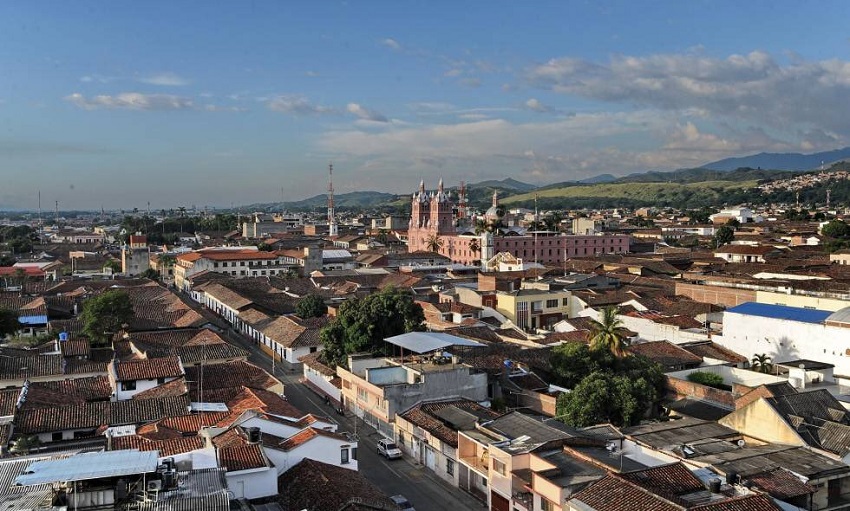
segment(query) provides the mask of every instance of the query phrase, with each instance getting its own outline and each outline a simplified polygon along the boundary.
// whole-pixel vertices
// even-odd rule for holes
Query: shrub
[[[722,389],[728,389],[728,386],[724,382],[723,377],[717,374],[709,372],[698,371],[689,374],[687,377],[689,381],[711,387]]]

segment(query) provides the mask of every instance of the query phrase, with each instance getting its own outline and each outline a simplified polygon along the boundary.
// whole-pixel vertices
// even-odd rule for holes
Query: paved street
[[[376,453],[376,443],[381,437],[375,430],[349,413],[345,416],[340,416],[318,396],[298,381],[300,374],[285,364],[275,364],[274,375],[284,383],[286,397],[295,406],[305,412],[327,416],[340,424],[339,431],[356,432],[359,438],[358,456],[359,470],[365,477],[389,495],[401,494],[408,498],[418,511],[469,510],[485,509],[486,507],[470,495],[442,481],[430,470],[406,457],[401,460],[388,461]],[[271,372],[271,360],[246,338],[230,330],[227,339],[251,352],[250,361]]]

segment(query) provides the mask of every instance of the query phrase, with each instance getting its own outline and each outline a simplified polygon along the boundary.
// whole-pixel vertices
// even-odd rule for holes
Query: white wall
[[[714,341],[749,358],[756,354],[766,353],[772,358],[773,364],[800,359],[807,359],[835,365],[834,375],[850,375],[850,329],[809,323],[731,313],[727,311],[724,315],[723,328],[723,335],[714,337]]]
[[[358,461],[353,459],[354,451],[357,447],[357,443],[339,440],[320,435],[289,451],[285,451],[267,447],[265,449],[266,455],[274,464],[278,475],[282,474],[305,458],[356,471],[358,470]],[[348,449],[349,463],[341,464],[341,449]]]
[[[329,378],[316,371],[312,370],[306,363],[303,367],[303,377],[323,392],[339,403],[341,400],[341,393],[340,389],[331,384]]]
[[[141,392],[154,388],[158,386],[157,380],[136,380],[136,390],[122,390],[123,386],[123,382],[117,382],[116,387],[115,398],[114,400],[119,401],[130,400],[135,395]],[[166,378],[164,382],[170,382],[177,378]]]
[[[229,490],[234,494],[234,498],[239,498],[254,499],[276,495],[278,493],[277,478],[277,473],[275,468],[266,468],[226,473],[226,479]]]

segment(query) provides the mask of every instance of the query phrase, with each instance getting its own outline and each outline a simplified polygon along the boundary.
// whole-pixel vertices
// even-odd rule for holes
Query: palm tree
[[[614,307],[606,307],[601,312],[600,320],[591,320],[591,328],[588,336],[588,340],[592,349],[597,350],[609,350],[615,357],[623,357],[627,354],[626,350],[628,343],[626,336],[626,330],[622,322],[617,318],[618,308]]]
[[[469,250],[474,254],[478,253],[480,250],[480,248],[478,240],[473,239],[469,244]]]
[[[764,373],[770,373],[772,370],[772,358],[764,353],[762,354],[756,354],[752,359],[752,369],[759,372]]]
[[[434,252],[438,252],[443,245],[443,240],[435,234],[432,234],[426,241],[426,245],[429,251]]]

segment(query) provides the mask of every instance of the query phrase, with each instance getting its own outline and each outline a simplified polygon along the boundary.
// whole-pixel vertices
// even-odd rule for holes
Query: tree
[[[606,350],[592,350],[587,344],[579,342],[567,342],[554,348],[550,360],[554,381],[557,385],[572,389],[591,373],[613,371],[616,364],[615,358],[611,352]]]
[[[133,308],[129,296],[125,291],[113,290],[87,300],[84,304],[83,311],[79,318],[83,324],[83,332],[96,344],[108,344],[111,335],[119,330],[122,326],[130,321],[134,317]]]
[[[324,316],[327,312],[327,307],[322,297],[312,294],[306,296],[299,301],[296,306],[295,309],[297,315],[302,318],[311,318]]]
[[[0,309],[0,338],[4,338],[8,335],[14,334],[16,332],[21,328],[21,324],[19,321],[19,317],[17,313],[11,310],[4,309]]]
[[[732,218],[727,221],[725,225],[726,225],[734,229],[740,227],[740,221],[736,218]]]
[[[588,338],[589,343],[592,349],[597,350],[606,350],[611,352],[614,356],[619,357],[625,356],[628,344],[625,336],[626,330],[621,321],[617,318],[618,310],[616,307],[606,307],[601,312],[600,320],[591,320]]]
[[[477,254],[480,250],[480,245],[478,241],[479,240],[472,240],[469,244],[469,249],[473,254]]]
[[[438,252],[443,245],[443,240],[435,234],[432,234],[426,241],[426,245],[429,251],[434,252]]]
[[[755,354],[751,361],[752,369],[759,372],[768,374],[772,372],[773,365],[772,362],[772,358],[764,353],[762,354]]]
[[[734,238],[734,229],[727,225],[725,225],[718,228],[715,233],[714,241],[715,247],[720,247],[729,243],[731,243]]]
[[[424,331],[424,313],[421,307],[413,301],[413,296],[408,292],[392,286],[363,298],[351,298],[341,304],[337,314],[331,322],[323,328],[320,334],[324,347],[321,356],[329,366],[346,365],[348,354],[360,352],[381,352],[385,347],[385,338],[412,331]]]
[[[114,274],[122,272],[122,264],[118,261],[114,259],[110,259],[104,263],[104,269],[108,269]]]
[[[582,380],[570,393],[563,393],[558,397],[556,407],[556,416],[566,423],[575,427],[584,427],[608,422],[620,427],[634,425],[641,420],[657,401],[659,395],[656,386],[642,376],[635,378],[624,375],[618,375],[602,372],[595,372]]]
[[[152,268],[148,268],[141,273],[138,277],[153,280],[158,280],[160,277],[160,273],[156,270]]]
[[[846,238],[850,233],[850,226],[841,220],[833,220],[822,227],[821,232],[822,235],[832,238]]]

